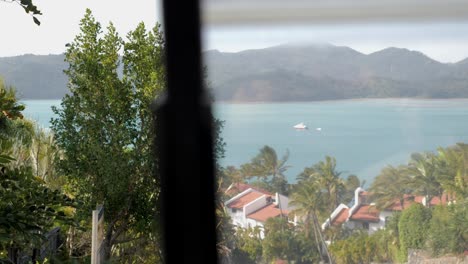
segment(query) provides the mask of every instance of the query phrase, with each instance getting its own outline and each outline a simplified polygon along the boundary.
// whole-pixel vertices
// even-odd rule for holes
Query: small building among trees
[[[343,226],[350,229],[362,229],[367,230],[369,234],[371,234],[380,229],[384,228],[389,218],[395,211],[402,211],[414,203],[418,203],[427,206],[431,206],[441,204],[447,204],[449,200],[447,195],[443,195],[442,199],[438,197],[432,197],[431,202],[427,204],[426,197],[408,194],[404,196],[403,204],[397,197],[394,202],[382,209],[379,209],[377,205],[373,202],[371,194],[359,186],[355,191],[354,197],[349,205],[341,204],[334,210],[330,216],[322,225],[322,229],[325,229],[331,225],[334,226]]]
[[[262,231],[265,223],[269,218],[280,217],[287,217],[290,223],[296,224],[296,217],[287,216],[293,208],[289,205],[289,199],[288,197],[278,193],[272,194],[266,191],[244,184],[241,186],[235,186],[233,183],[227,190],[228,193],[233,189],[241,189],[242,191],[227,201],[225,203],[228,213],[231,218],[234,225],[241,228],[259,227]],[[261,235],[262,239],[264,237],[263,230]]]

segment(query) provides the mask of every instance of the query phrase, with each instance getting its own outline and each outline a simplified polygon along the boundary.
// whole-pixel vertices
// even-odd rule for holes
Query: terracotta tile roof
[[[451,197],[449,195],[445,194],[442,195],[442,200],[438,197],[433,197],[431,200],[430,205],[434,206],[435,205],[440,205],[440,204],[444,205],[448,204],[449,201]]]
[[[422,204],[422,203],[424,196],[414,196],[414,202]]]
[[[378,222],[380,221],[379,216],[380,212],[373,206],[367,205],[361,205],[353,214],[350,219],[355,220],[367,221],[374,222]]]
[[[261,222],[265,222],[268,218],[276,217],[281,215],[281,209],[277,208],[275,204],[270,204],[248,215],[247,217]],[[282,211],[283,215],[287,215],[289,213],[288,211],[283,209]]]
[[[421,197],[408,194],[406,195],[404,195],[404,199],[403,208],[402,207],[400,202],[399,199],[395,199],[395,201],[391,205],[386,208],[386,210],[395,211],[402,211],[402,209],[403,209],[407,209],[409,206],[415,202],[420,203],[422,203],[422,197]]]
[[[250,188],[258,191],[268,195],[272,195],[272,194],[264,190],[253,186],[245,183],[235,183],[230,186],[229,187],[225,192],[228,195],[234,195],[242,192]]]
[[[332,221],[332,225],[337,226],[338,226],[345,222],[347,219],[349,215],[349,209],[347,208],[343,208]]]
[[[424,196],[405,195],[404,208],[405,209],[407,209],[410,205],[414,203],[418,203],[422,204],[422,202],[424,198]],[[442,194],[442,202],[439,197],[433,197],[430,203],[431,206],[442,204],[448,204],[448,202],[450,198],[448,195],[444,194],[443,196]],[[397,198],[394,203],[388,207],[387,206],[386,210],[397,211],[402,211],[403,207],[402,209],[400,202]]]
[[[263,193],[255,191],[253,191],[244,195],[228,204],[227,207],[230,208],[242,209],[244,205],[245,205],[264,195]]]

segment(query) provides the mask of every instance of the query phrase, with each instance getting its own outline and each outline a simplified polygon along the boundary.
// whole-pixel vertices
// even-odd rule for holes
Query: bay
[[[272,146],[280,156],[289,151],[289,168],[286,174],[290,182],[294,182],[296,177],[305,167],[313,165],[328,155],[337,158],[338,171],[343,171],[343,175],[354,174],[365,180],[369,184],[384,166],[404,164],[409,160],[411,153],[426,151],[436,151],[437,147],[444,147],[460,142],[468,142],[468,99],[454,100],[381,99],[336,101],[279,103],[253,103],[245,104],[215,103],[214,108],[215,117],[225,121],[222,135],[227,145],[226,156],[221,162],[223,166],[232,165],[237,166],[250,161],[264,145]],[[60,100],[30,100],[24,101],[26,105],[25,116],[37,120],[43,127],[49,127],[52,115],[51,105],[59,106]],[[310,129],[301,131],[295,130],[292,126],[303,121]]]

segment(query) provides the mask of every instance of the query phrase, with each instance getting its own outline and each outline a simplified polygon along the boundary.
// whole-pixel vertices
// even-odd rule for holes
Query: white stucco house
[[[289,204],[289,199],[288,197],[278,193],[272,194],[263,190],[261,190],[246,184],[243,184],[235,186],[231,185],[227,190],[227,192],[234,190],[239,190],[240,192],[235,195],[224,203],[234,225],[241,228],[260,227],[262,231],[265,222],[270,218],[283,216],[287,217],[292,208]],[[295,223],[295,216],[292,219],[288,218],[290,222]],[[263,230],[261,236],[263,239]]]
[[[407,208],[413,203],[419,203],[426,205],[426,198],[422,196],[406,195],[404,203],[402,207],[398,199],[388,207],[383,210],[378,210],[375,205],[371,200],[370,194],[362,188],[358,187],[355,191],[353,201],[351,205],[340,204],[332,213],[328,219],[322,224],[322,229],[325,229],[330,226],[340,226],[352,229],[361,229],[368,230],[368,233],[371,234],[376,231],[385,227],[386,223],[395,211],[401,211],[406,208]],[[447,196],[443,195],[442,200],[438,197],[432,198],[430,204],[432,205],[443,204],[447,204]]]

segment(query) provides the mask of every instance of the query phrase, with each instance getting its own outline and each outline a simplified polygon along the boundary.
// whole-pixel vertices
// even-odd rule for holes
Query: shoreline
[[[307,103],[318,103],[341,102],[361,102],[380,101],[384,102],[385,101],[402,101],[425,102],[445,102],[443,101],[452,102],[468,102],[468,98],[426,98],[404,97],[391,97],[387,98],[361,98],[339,99],[323,100],[301,101],[224,101],[214,101],[213,104],[230,104],[237,105],[243,104],[247,105],[252,104],[286,104]]]
[[[319,103],[342,102],[368,102],[375,101],[373,102],[398,101],[426,102],[468,102],[468,98],[426,98],[404,97],[389,97],[387,98],[361,98],[339,99],[322,100],[300,101],[244,101],[228,101],[224,100],[218,101],[214,100],[213,104],[229,104],[238,105],[245,104],[243,105],[258,104],[286,104],[309,103]],[[63,98],[50,98],[32,99],[31,98],[18,100],[21,102],[34,101],[61,101]]]

